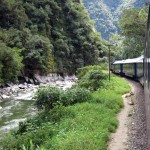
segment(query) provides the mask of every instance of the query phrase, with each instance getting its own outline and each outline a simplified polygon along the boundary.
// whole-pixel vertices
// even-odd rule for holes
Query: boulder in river
[[[4,95],[5,94],[1,95],[1,98],[4,99],[10,98],[10,96]]]

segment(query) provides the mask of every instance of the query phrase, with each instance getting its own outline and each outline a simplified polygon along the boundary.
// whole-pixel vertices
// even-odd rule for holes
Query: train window
[[[143,76],[143,63],[137,63],[137,77],[139,77],[139,78]]]
[[[126,75],[133,77],[134,75],[134,64],[124,64],[123,67],[124,70],[123,71],[125,74]]]

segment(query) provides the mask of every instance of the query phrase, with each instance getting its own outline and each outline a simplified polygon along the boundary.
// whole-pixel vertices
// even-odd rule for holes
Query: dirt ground
[[[144,98],[144,94],[143,87],[138,83],[134,81],[126,79],[129,83],[132,88],[131,92],[124,95],[123,96],[124,107],[120,112],[118,115],[119,124],[118,128],[115,133],[112,134],[108,143],[108,150],[148,150],[147,145],[146,125],[145,106]]]

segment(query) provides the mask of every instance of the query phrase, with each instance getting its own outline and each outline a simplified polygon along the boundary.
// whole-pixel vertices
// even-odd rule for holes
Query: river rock
[[[35,85],[40,85],[41,82],[39,80],[35,79],[34,82]]]
[[[14,84],[10,83],[6,83],[5,85],[6,87],[10,87]]]
[[[24,77],[26,82],[30,81],[29,80],[29,78],[28,77]]]
[[[60,75],[54,74],[50,74],[47,76],[43,76],[37,75],[36,78],[32,79],[27,77],[24,78],[29,81],[30,79],[30,84],[26,82],[23,83],[18,85],[19,84],[12,85],[9,87],[0,88],[0,99],[5,99],[10,98],[10,97],[15,99],[17,97],[19,100],[19,97],[26,99],[26,98],[29,99],[30,95],[29,93],[31,92],[33,93],[39,88],[37,87],[43,86],[47,86],[58,87],[64,90],[68,89],[69,88],[74,84],[77,79],[75,76],[64,76],[64,78],[63,79]],[[41,81],[44,82],[39,84],[41,85],[35,85],[35,80],[37,83]],[[27,94],[26,96],[24,95]],[[31,84],[32,83],[34,84]]]
[[[1,95],[1,98],[4,99],[10,98],[10,96],[5,95]]]
[[[29,79],[28,82],[30,84],[34,84],[34,80],[33,79]]]
[[[19,85],[19,89],[25,89],[25,87],[23,85]]]

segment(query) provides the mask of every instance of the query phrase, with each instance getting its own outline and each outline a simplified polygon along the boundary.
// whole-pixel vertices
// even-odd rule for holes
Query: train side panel
[[[144,74],[143,69],[144,71],[143,66],[144,66],[143,63],[125,63],[123,64],[116,64],[112,65],[112,72],[119,74],[122,76],[124,76],[124,75],[128,77],[130,77],[138,81],[143,85],[144,81],[144,77],[143,79]]]
[[[114,67],[112,67],[112,71],[115,73],[120,73],[120,64],[111,65]]]

